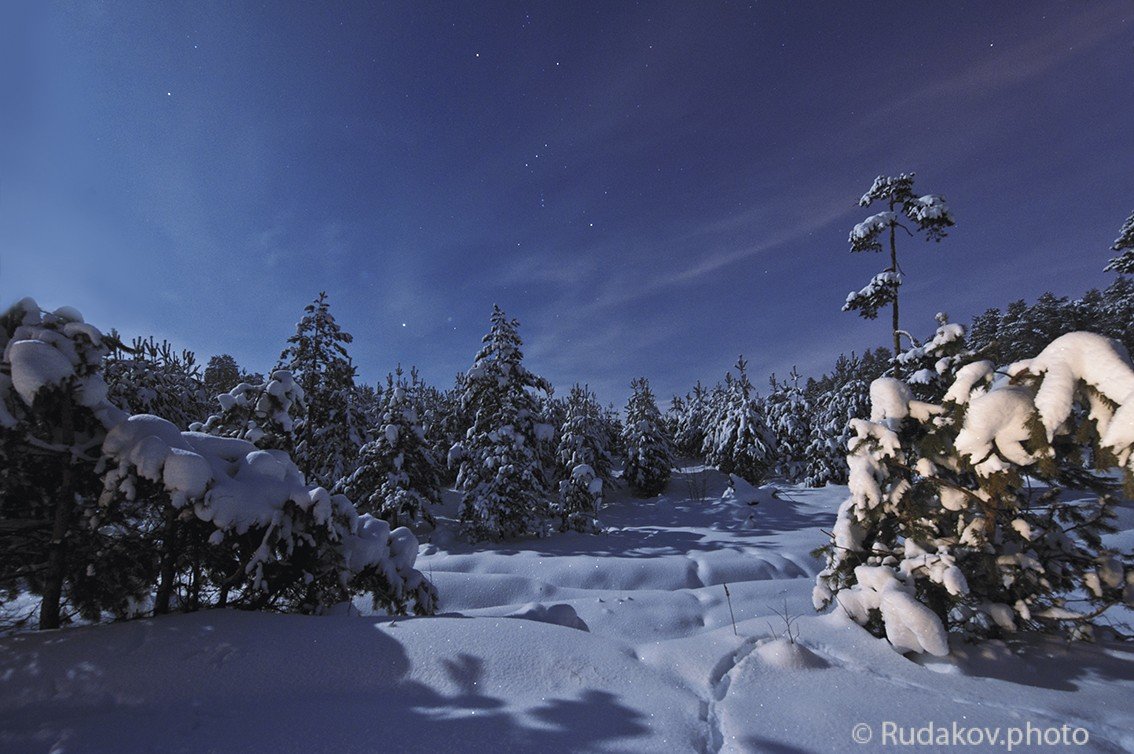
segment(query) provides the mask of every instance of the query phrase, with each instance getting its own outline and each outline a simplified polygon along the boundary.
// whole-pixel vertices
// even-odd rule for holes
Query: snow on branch
[[[869,319],[876,318],[880,309],[894,301],[902,281],[901,273],[890,271],[885,271],[875,275],[868,284],[859,291],[849,293],[842,308],[843,311],[859,310],[862,316]]]

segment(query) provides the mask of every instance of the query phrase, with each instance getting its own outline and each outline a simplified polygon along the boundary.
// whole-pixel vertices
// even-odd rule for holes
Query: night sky
[[[940,245],[902,239],[904,326],[924,337],[941,309],[964,323],[975,313],[1045,291],[1071,296],[1110,283],[1108,248],[1134,204],[1134,2],[630,3],[64,3],[55,11],[6,2],[0,17],[0,305],[30,294],[46,307],[76,305],[98,327],[167,338],[202,357],[228,351],[248,370],[270,370],[306,303],[325,289],[339,322],[356,337],[351,351],[363,380],[375,383],[399,361],[444,388],[471,363],[495,302],[521,321],[528,366],[564,390],[575,381],[588,381],[604,400],[625,401],[631,377],[647,375],[664,401],[699,379],[712,384],[744,353],[760,389],[771,372],[823,373],[839,352],[889,344],[888,320],[869,322],[839,310],[845,297],[886,265],[882,255],[849,253],[847,231],[870,213],[855,203],[877,174],[916,170],[918,191],[946,196],[958,225]]]

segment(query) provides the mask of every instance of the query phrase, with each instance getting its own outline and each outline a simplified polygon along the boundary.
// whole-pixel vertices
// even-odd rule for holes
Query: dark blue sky
[[[69,3],[57,10],[7,3],[0,19],[0,300],[32,295],[46,306],[75,305],[99,327],[167,338],[203,356],[230,351],[246,369],[269,370],[306,303],[325,288],[337,318],[357,338],[352,352],[364,380],[375,382],[398,362],[419,365],[428,381],[445,386],[472,361],[495,301],[520,320],[530,367],[561,387],[588,380],[605,400],[624,400],[632,376],[648,375],[662,396],[719,378],[743,351],[761,389],[771,371],[823,372],[840,352],[888,344],[887,324],[839,312],[844,297],[885,266],[882,257],[848,252],[848,228],[869,214],[855,205],[876,174],[917,170],[919,190],[947,197],[959,224],[940,246],[903,241],[903,325],[924,336],[940,309],[965,322],[974,312],[1051,290],[1064,295],[1107,284],[1108,247],[1134,203],[1134,3],[1106,3],[356,3],[146,3]]]

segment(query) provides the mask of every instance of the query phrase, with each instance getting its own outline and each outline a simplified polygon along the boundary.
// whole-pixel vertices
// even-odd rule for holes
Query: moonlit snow
[[[635,500],[621,487],[607,491],[609,503],[601,512],[607,533],[518,540],[491,547],[469,545],[455,537],[457,495],[447,492],[436,532],[423,534],[415,566],[432,579],[441,594],[439,617],[410,619],[369,614],[368,599],[321,618],[221,610],[13,636],[0,640],[0,750],[7,752],[259,751],[840,752],[855,750],[850,731],[858,723],[916,726],[932,721],[978,726],[1082,726],[1091,736],[1083,751],[1129,751],[1134,745],[1134,653],[1127,645],[1034,639],[966,645],[919,618],[925,609],[882,573],[873,585],[890,640],[873,637],[847,614],[863,606],[845,603],[815,614],[809,596],[821,563],[808,554],[825,540],[848,489],[768,485],[758,489],[701,466],[677,469],[667,491],[655,499]],[[1113,546],[1130,546],[1134,509],[1120,510],[1120,533],[1108,537]],[[174,450],[197,439],[169,434],[162,442]]]

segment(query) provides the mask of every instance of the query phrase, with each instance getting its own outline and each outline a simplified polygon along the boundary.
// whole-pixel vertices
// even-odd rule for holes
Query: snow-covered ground
[[[948,659],[909,660],[837,612],[816,616],[809,597],[819,563],[809,555],[829,530],[846,488],[728,488],[718,472],[692,467],[675,476],[666,495],[644,502],[617,491],[600,517],[610,532],[601,536],[575,534],[474,548],[452,537],[456,496],[450,493],[436,534],[424,536],[418,567],[432,578],[441,595],[442,617],[393,620],[365,615],[367,607],[319,618],[219,611],[0,639],[0,748],[4,751],[293,751],[786,752],[883,750],[918,741],[924,750],[1067,750],[1134,751],[1134,647],[1033,641],[1014,644],[955,645]]]

